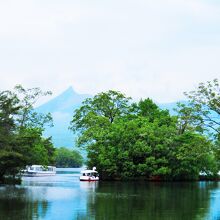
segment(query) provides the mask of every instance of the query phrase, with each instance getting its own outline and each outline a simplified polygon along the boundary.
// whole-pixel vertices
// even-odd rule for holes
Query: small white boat
[[[97,172],[95,167],[94,166],[92,170],[85,170],[81,171],[80,181],[97,181],[99,180],[99,176],[98,172]]]
[[[56,167],[52,166],[48,166],[36,165],[32,165],[30,166],[26,166],[26,169],[22,171],[22,175],[25,176],[33,177],[44,176],[52,176],[56,174]]]

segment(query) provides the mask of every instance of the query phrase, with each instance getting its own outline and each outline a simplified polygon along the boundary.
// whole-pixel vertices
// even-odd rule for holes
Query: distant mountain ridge
[[[93,97],[91,95],[87,94],[79,94],[74,91],[72,87],[69,87],[68,89],[63,92],[62,93],[46,103],[38,107],[36,110],[43,113],[48,113],[48,112],[52,113],[57,112],[66,112],[68,113],[81,105],[82,101],[89,97]]]
[[[59,95],[42,105],[37,108],[36,109],[37,112],[46,113],[51,113],[53,118],[54,127],[48,127],[45,129],[44,136],[48,137],[52,136],[52,140],[55,147],[63,147],[74,148],[75,144],[75,140],[76,136],[68,128],[70,125],[74,111],[74,110],[78,108],[86,98],[92,97],[92,95],[86,94],[79,94],[71,87],[68,88],[68,89],[63,92]],[[176,113],[172,109],[176,107],[176,102],[172,102],[174,103],[156,104],[162,109],[168,109],[172,115]]]

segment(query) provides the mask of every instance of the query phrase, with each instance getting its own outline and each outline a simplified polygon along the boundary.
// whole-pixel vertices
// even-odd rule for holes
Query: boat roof
[[[28,167],[45,167],[42,165],[31,165]],[[46,167],[50,167],[48,168],[52,167],[57,168],[54,166],[44,166]]]
[[[99,173],[97,171],[93,170],[85,170],[81,171],[81,173]]]

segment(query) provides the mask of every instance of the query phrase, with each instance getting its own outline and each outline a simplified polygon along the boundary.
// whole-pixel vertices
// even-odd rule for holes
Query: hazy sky
[[[93,94],[110,89],[115,89],[135,98],[150,97],[159,102],[169,102],[184,98],[183,92],[194,89],[199,83],[216,78],[220,78],[220,0],[107,0],[0,0],[0,90],[10,89],[16,84],[22,84],[26,87],[40,87],[47,90],[51,90],[56,95],[72,85],[77,92]]]

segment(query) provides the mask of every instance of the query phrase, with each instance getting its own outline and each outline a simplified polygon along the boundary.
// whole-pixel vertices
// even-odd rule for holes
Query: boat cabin
[[[36,165],[32,165],[30,166],[26,166],[26,168],[23,172],[23,176],[48,176],[55,175],[56,173],[56,167],[52,166],[48,166]]]
[[[94,167],[93,170],[85,170],[81,171],[81,173],[80,180],[83,181],[98,181],[99,179],[99,175],[97,171],[96,171]]]

